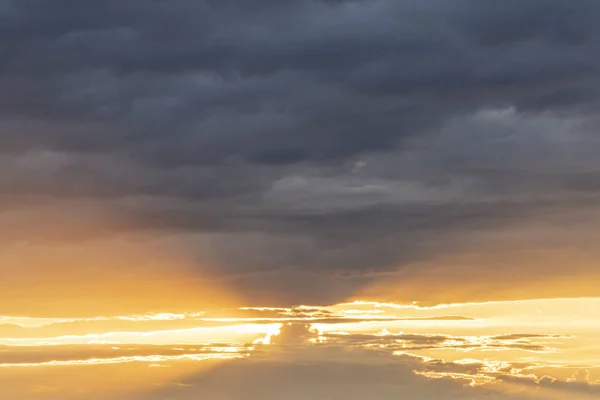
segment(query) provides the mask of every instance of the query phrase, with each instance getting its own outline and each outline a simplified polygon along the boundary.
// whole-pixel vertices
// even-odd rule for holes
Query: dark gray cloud
[[[524,245],[594,241],[600,164],[597,110],[600,33],[600,5],[591,0],[482,3],[470,0],[403,2],[387,0],[363,1],[104,1],[86,5],[73,1],[0,1],[0,218],[15,228],[0,231],[4,240],[42,242],[143,234],[178,244],[180,250],[192,254],[206,275],[225,280],[255,300],[287,303],[336,301],[352,295],[383,273],[407,264],[472,249],[473,242],[502,231],[501,244],[478,243],[478,251],[509,252]],[[576,235],[541,234],[556,227],[570,226]],[[534,231],[525,239],[513,233],[525,225]],[[559,267],[551,266],[544,273],[557,275]]]

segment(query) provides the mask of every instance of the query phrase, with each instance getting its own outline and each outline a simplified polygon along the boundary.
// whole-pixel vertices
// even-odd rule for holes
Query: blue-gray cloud
[[[179,248],[194,255],[210,276],[234,282],[239,291],[290,304],[308,298],[324,303],[347,297],[378,275],[408,263],[462,250],[476,237],[500,231],[510,237],[516,226],[531,222],[538,229],[526,240],[558,242],[572,240],[562,232],[549,238],[538,232],[566,224],[593,242],[593,210],[597,209],[600,170],[597,110],[600,32],[600,5],[590,0],[483,3],[468,0],[404,2],[386,0],[364,1],[104,1],[86,5],[71,1],[0,1],[0,209],[10,225],[20,227],[0,232],[5,241],[66,241],[112,237],[115,233],[150,233],[182,242]],[[68,211],[70,223],[57,221]],[[523,240],[518,236],[500,252]]]

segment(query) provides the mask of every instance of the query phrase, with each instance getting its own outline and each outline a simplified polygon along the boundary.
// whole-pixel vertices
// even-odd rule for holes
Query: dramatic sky
[[[600,4],[599,0],[0,0],[0,391],[13,400],[222,400],[263,399],[586,400],[600,397],[600,283]]]

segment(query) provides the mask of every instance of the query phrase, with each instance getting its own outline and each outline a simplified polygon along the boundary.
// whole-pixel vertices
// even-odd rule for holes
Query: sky
[[[0,390],[12,400],[236,400],[240,399],[347,400],[410,398],[416,400],[591,400],[600,398],[600,187],[600,2],[593,0],[403,0],[101,0],[0,0]]]

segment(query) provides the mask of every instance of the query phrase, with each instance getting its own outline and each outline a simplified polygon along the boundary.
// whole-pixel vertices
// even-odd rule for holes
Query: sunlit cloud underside
[[[0,321],[0,373],[6,376],[19,375],[33,386],[41,371],[74,371],[85,373],[86,368],[98,367],[120,369],[119,365],[131,365],[135,368],[167,369],[165,385],[174,384],[209,365],[235,365],[243,360],[257,364],[295,360],[299,363],[336,360],[351,364],[359,357],[410,366],[413,376],[432,381],[449,379],[472,388],[490,388],[501,391],[509,387],[532,387],[538,390],[566,390],[576,386],[585,395],[600,383],[600,344],[596,341],[600,330],[600,299],[586,298],[455,304],[428,307],[361,301],[325,306],[301,306],[290,308],[246,307],[234,309],[210,309],[178,314],[160,313],[123,316],[104,316],[80,318],[39,318],[3,316]],[[141,382],[136,391],[153,389]],[[69,390],[68,386],[57,388],[57,393]],[[22,371],[38,371],[24,377]]]

